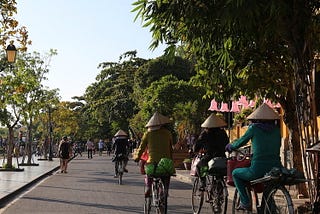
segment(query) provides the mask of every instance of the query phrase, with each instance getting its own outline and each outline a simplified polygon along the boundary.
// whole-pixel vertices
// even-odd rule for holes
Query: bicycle
[[[116,176],[118,179],[119,186],[120,185],[124,184],[123,183],[123,176],[125,169],[125,161],[127,160],[127,156],[123,154],[118,154],[114,157],[115,167],[117,172]]]
[[[259,214],[294,214],[294,207],[291,196],[285,185],[294,185],[299,183],[306,182],[306,179],[302,178],[301,175],[297,175],[297,171],[293,169],[289,170],[285,168],[274,168],[263,177],[254,180],[249,182],[246,187],[246,191],[250,200],[249,204],[252,206],[245,212],[250,213],[255,210]],[[240,203],[240,198],[237,189],[235,189],[232,205],[232,214],[243,213],[243,210],[238,210]],[[260,192],[263,195],[259,197]],[[246,154],[242,156],[247,157]]]
[[[221,214],[226,214],[227,210],[228,198],[228,192],[224,177],[225,177],[226,173],[226,158],[218,157],[220,158],[215,158],[208,162],[208,166],[209,164],[208,172],[206,176],[206,185],[204,191],[200,189],[200,185],[201,181],[199,176],[197,175],[195,179],[193,184],[192,195],[192,201],[191,201],[193,213],[195,214],[199,214],[202,208],[205,199],[206,197],[206,202],[210,204],[210,207],[213,213],[218,214],[223,213]]]
[[[168,187],[165,186],[163,181],[164,179],[168,179],[168,176],[152,176],[151,194],[150,197],[145,197],[144,212],[145,214],[149,214],[155,211],[155,213],[159,214],[163,214],[167,213],[167,201],[168,191]]]

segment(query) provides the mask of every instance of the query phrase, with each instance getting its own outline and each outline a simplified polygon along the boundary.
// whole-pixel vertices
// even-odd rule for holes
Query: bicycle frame
[[[161,177],[153,177],[153,181],[151,187],[151,197],[149,197],[145,198],[145,203],[144,212],[145,214],[149,214],[151,211],[152,207],[154,207],[156,213],[161,214],[166,214],[167,212],[167,203],[168,187],[165,186],[163,182]]]
[[[124,160],[125,157],[121,154],[120,154],[116,157],[115,162],[115,167],[117,170],[118,181],[119,185],[122,185],[123,184],[123,180],[124,166],[125,165]]]
[[[225,177],[220,170],[213,170],[221,168],[214,168],[214,166],[211,166],[213,171],[208,170],[206,177],[206,186],[204,191],[200,190],[200,178],[198,174],[194,181],[192,192],[192,209],[194,214],[200,214],[204,201],[210,204],[211,209],[213,213],[225,214],[227,210],[228,196],[228,192],[227,187],[225,181]],[[202,154],[199,154],[200,158]]]
[[[251,209],[255,209],[257,213],[270,214],[294,214],[294,207],[291,196],[285,186],[285,183],[281,182],[278,178],[270,176],[265,176],[265,177],[254,180],[249,183],[246,188],[250,201]],[[237,207],[239,206],[240,200],[239,195],[237,189],[234,195],[232,207],[232,213],[237,213]],[[256,190],[255,185],[263,185],[264,187],[261,198],[259,201],[258,193],[262,192]],[[249,214],[251,210],[250,209]]]

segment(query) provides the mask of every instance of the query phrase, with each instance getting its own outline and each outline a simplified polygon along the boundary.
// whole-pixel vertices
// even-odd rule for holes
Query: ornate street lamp
[[[13,41],[11,41],[9,45],[7,47],[6,51],[7,59],[9,63],[14,63],[16,59],[17,50],[14,44],[13,45]]]

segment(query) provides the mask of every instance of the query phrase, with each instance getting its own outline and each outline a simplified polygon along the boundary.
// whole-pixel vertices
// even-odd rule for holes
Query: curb
[[[50,175],[55,171],[56,171],[61,167],[59,166],[56,167],[41,175],[35,179],[28,183],[27,183],[14,191],[8,194],[0,199],[0,208],[3,208],[9,203],[16,198],[17,195],[21,194],[34,185]]]

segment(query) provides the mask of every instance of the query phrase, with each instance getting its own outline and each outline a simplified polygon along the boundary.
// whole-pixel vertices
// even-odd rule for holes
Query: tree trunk
[[[27,149],[27,153],[28,157],[27,164],[30,165],[31,165],[33,151],[32,150],[32,122],[30,121],[28,128],[28,133],[27,146],[26,144]]]
[[[292,166],[301,172],[305,172],[304,169],[302,156],[302,152],[300,143],[299,128],[299,120],[298,122],[294,98],[294,90],[291,88],[288,89],[287,95],[281,103],[281,105],[283,108],[285,113],[283,118],[286,125],[289,131],[289,144],[291,152],[291,156]],[[303,183],[304,184],[297,185],[298,189],[298,193],[303,195],[306,197],[308,196],[308,192],[305,184]]]
[[[11,127],[8,127],[8,142],[7,157],[7,161],[6,168],[13,168],[12,159],[13,155],[11,154],[13,154],[14,144],[14,131],[13,127],[9,126]]]

